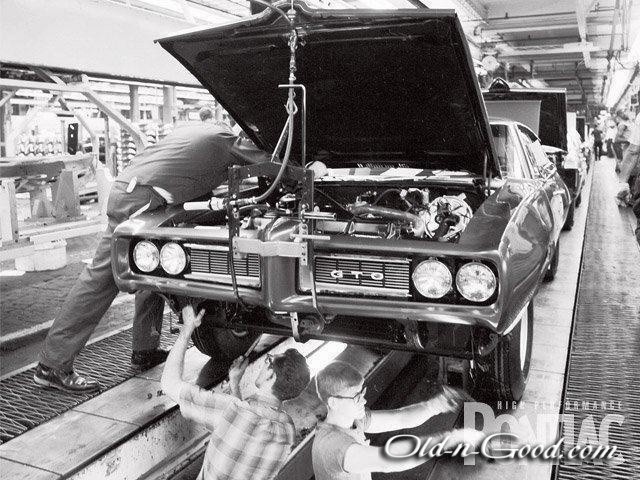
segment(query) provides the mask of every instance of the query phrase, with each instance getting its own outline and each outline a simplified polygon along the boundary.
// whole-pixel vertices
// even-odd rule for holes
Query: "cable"
[[[287,137],[287,144],[284,157],[279,171],[275,179],[266,191],[259,196],[244,199],[240,199],[230,202],[231,205],[239,207],[259,203],[265,200],[274,192],[282,178],[286,169],[290,156],[293,140],[293,116],[296,113],[291,110],[289,112],[290,117],[288,123],[289,131]],[[293,103],[293,93],[290,89],[289,96],[289,100],[287,106],[288,111],[291,107]]]
[[[282,17],[284,18],[291,28],[295,28],[291,20],[283,10],[278,7],[276,7],[270,3],[266,1],[262,0],[250,0],[250,2],[259,4],[260,5],[264,6],[276,12]]]
[[[400,193],[401,191],[400,189],[394,188],[390,188],[385,190],[379,195],[377,197],[372,203],[372,205],[376,205],[383,198],[388,194],[392,192],[395,192]]]
[[[320,194],[330,201],[335,205],[345,212],[351,214],[351,212],[344,206],[330,196],[328,194],[317,188],[315,188],[314,191]]]

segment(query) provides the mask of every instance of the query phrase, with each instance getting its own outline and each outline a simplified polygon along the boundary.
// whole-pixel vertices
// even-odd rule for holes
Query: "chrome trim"
[[[316,288],[318,293],[346,294],[358,294],[364,297],[379,296],[392,297],[407,298],[411,297],[409,291],[379,287],[369,287],[331,284],[320,282],[316,282]],[[305,288],[301,286],[301,290],[305,292],[309,292],[311,288]]]
[[[203,250],[220,251],[229,252],[229,250],[228,245],[213,245],[203,244],[185,243],[184,246],[185,247],[198,250]]]
[[[186,279],[201,280],[227,284],[231,284],[231,276],[229,275],[216,274],[196,272],[196,273],[185,274],[183,277]],[[260,287],[261,283],[260,278],[236,275],[238,285],[254,287]]]
[[[407,258],[388,257],[380,256],[367,255],[335,254],[325,254],[319,253],[313,258],[335,258],[348,260],[369,261],[378,261],[390,263],[401,263],[410,264],[411,260]]]

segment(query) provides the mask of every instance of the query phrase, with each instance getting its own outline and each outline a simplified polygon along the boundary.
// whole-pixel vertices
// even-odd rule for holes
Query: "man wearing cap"
[[[111,238],[116,227],[127,219],[165,205],[181,204],[208,194],[227,179],[227,169],[233,165],[243,165],[268,161],[270,156],[247,142],[242,142],[227,129],[203,122],[197,125],[179,128],[159,142],[140,153],[122,173],[116,177],[109,196],[107,208],[108,225],[97,247],[91,264],[86,267],[72,288],[45,339],[34,377],[36,384],[75,393],[99,389],[98,381],[82,377],[73,371],[74,361],[118,293],[111,269]],[[167,355],[166,351],[158,349],[164,304],[162,297],[147,291],[137,292],[135,299],[135,313],[132,332],[132,365],[138,369],[145,369],[164,361]]]
[[[239,384],[248,365],[248,358],[241,357],[234,362],[229,372],[230,394],[206,390],[183,380],[184,359],[191,335],[202,319],[204,310],[196,314],[192,306],[188,305],[181,311],[184,324],[166,362],[161,380],[163,392],[178,403],[183,416],[204,426],[212,432],[204,457],[203,464],[197,480],[219,479],[232,480],[268,480],[274,478],[284,464],[296,439],[295,427],[291,418],[283,409],[282,402],[299,396],[309,383],[310,372],[305,357],[293,347],[278,355],[264,355],[260,361],[260,369],[254,383],[256,392],[243,399],[240,392]]]

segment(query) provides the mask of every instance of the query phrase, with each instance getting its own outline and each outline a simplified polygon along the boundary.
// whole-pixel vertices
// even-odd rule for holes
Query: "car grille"
[[[316,288],[318,292],[342,295],[351,295],[381,297],[387,296],[400,297],[410,297],[410,259],[334,254],[336,255],[316,255],[315,260],[315,272]]]
[[[185,244],[190,260],[191,273],[183,275],[185,278],[209,281],[219,283],[232,284],[228,258],[228,247],[221,245],[211,245]],[[260,257],[256,254],[248,254],[242,258],[233,260],[238,285],[260,287],[260,274],[261,270],[260,261]]]

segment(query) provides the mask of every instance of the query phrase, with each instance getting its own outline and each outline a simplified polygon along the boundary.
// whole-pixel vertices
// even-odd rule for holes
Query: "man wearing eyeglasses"
[[[305,357],[293,348],[278,355],[265,355],[260,371],[255,381],[256,393],[245,399],[241,399],[239,383],[248,365],[248,359],[241,357],[234,362],[229,372],[229,379],[231,394],[219,393],[203,389],[182,379],[184,359],[191,335],[204,315],[204,309],[196,315],[192,306],[186,306],[182,312],[184,325],[167,359],[161,381],[163,391],[179,404],[182,415],[186,418],[202,424],[212,432],[198,480],[220,479],[233,480],[264,480],[274,478],[286,460],[296,437],[293,421],[282,408],[282,402],[299,396],[309,383],[310,373]]]
[[[372,472],[396,472],[411,469],[429,460],[428,456],[423,457],[393,458],[385,454],[383,448],[371,446],[364,433],[378,433],[416,427],[438,414],[456,410],[463,398],[456,391],[445,387],[444,392],[428,401],[393,410],[385,410],[373,411],[366,408],[366,389],[363,376],[352,366],[344,362],[337,361],[328,365],[316,377],[317,394],[327,407],[327,416],[325,421],[318,424],[312,449],[312,458],[315,480],[370,480]],[[439,435],[439,440],[445,440],[446,448],[450,448],[465,439],[474,444],[480,440],[481,432],[462,430]]]

